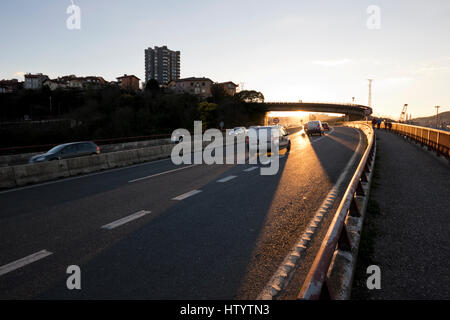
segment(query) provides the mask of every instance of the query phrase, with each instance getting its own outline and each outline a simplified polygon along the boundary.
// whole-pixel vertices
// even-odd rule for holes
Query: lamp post
[[[440,107],[441,106],[435,106],[436,110],[436,129],[438,129],[438,111]]]

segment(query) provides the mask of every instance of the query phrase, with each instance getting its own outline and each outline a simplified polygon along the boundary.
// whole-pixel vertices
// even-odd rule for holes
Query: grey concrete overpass
[[[372,108],[363,105],[348,103],[329,103],[307,102],[265,102],[268,111],[308,111],[312,112],[335,113],[339,113],[349,115],[350,119],[360,119],[371,114],[372,114]]]

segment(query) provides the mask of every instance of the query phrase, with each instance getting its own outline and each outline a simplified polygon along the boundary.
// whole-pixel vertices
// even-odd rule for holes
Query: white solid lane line
[[[175,169],[170,170],[155,174],[139,178],[128,181],[130,183],[131,183],[158,176],[173,172],[179,171],[185,169],[195,166],[199,165],[197,164],[193,164],[187,166]]]
[[[255,166],[248,168],[243,170],[243,171],[248,172],[258,169],[260,167]]]
[[[225,177],[216,181],[219,183],[223,183],[231,180],[237,177],[238,176],[231,175],[226,177]]]
[[[199,193],[203,191],[200,190],[193,190],[178,196],[174,198],[171,199],[173,200],[183,200],[194,195]]]
[[[137,219],[141,217],[150,213],[152,211],[142,210],[135,213],[115,221],[111,223],[105,225],[101,227],[101,228],[110,230],[129,222]]]
[[[52,254],[52,252],[50,252],[45,249],[15,261],[0,267],[0,276],[3,275],[20,268],[37,261],[46,257]]]

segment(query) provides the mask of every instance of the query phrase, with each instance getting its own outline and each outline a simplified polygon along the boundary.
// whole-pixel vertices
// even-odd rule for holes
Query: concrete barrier
[[[125,166],[134,164],[139,162],[138,152],[135,148],[135,150],[130,150],[122,151],[107,153],[106,156],[107,163],[110,169],[111,168]]]
[[[162,146],[152,146],[154,147],[150,147],[139,149],[137,149],[138,155],[140,162],[144,162],[158,159],[163,157],[167,157],[170,156],[170,151],[168,152],[164,152],[162,148]],[[171,151],[172,146],[170,145],[169,146]]]
[[[65,160],[66,161],[70,176],[73,176],[81,174],[89,173],[95,171],[104,170],[110,168],[107,161],[107,157],[104,153],[99,155],[95,155],[83,157],[74,158]]]
[[[43,182],[60,178],[79,175],[107,169],[126,166],[134,164],[158,159],[170,156],[173,145],[159,145],[138,149],[122,151],[112,152],[104,154],[81,157],[63,160],[5,167],[0,167],[0,189],[12,188],[29,184]]]
[[[13,168],[11,167],[0,167],[0,188],[11,188],[16,186],[16,182]]]
[[[154,140],[147,140],[130,142],[113,144],[101,144],[101,142],[98,144],[102,153],[107,153],[119,151],[129,150],[170,144],[170,139],[156,139]],[[7,155],[0,155],[0,167],[27,164],[30,158],[33,156],[44,153],[44,151],[36,152],[26,153]]]
[[[12,167],[14,174],[15,181],[17,186],[27,185],[28,184],[51,180],[63,177],[71,176],[67,165],[67,160],[59,160],[57,161],[52,161],[41,163],[22,165]]]

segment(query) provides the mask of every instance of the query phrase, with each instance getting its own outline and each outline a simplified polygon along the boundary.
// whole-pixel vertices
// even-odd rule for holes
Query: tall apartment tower
[[[155,46],[152,50],[152,48],[145,49],[145,80],[146,82],[152,79],[156,80],[161,84],[167,85],[171,80],[175,80],[180,78],[180,51],[174,51],[170,50],[165,46],[159,47]]]

